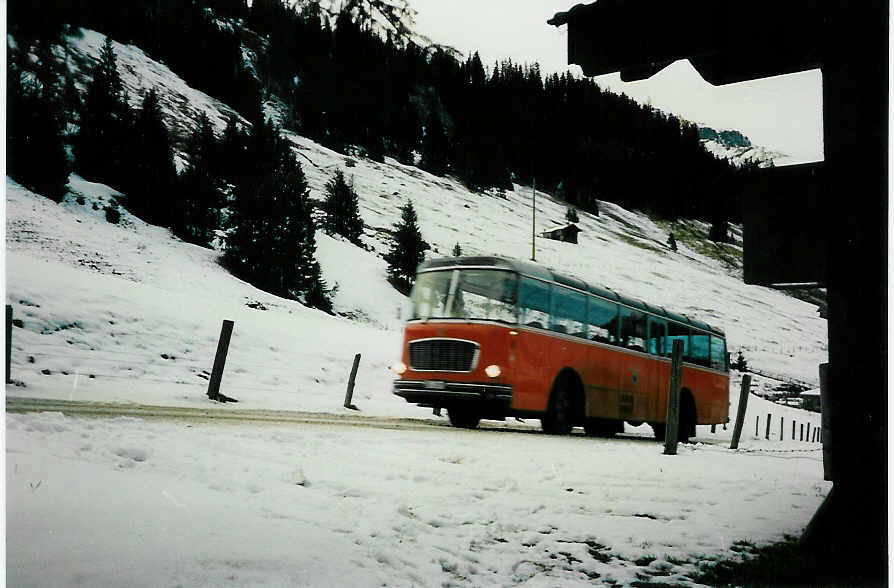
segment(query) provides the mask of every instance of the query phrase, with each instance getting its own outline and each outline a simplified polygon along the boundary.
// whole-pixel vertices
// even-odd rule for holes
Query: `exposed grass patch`
[[[638,566],[645,567],[649,565],[658,559],[655,555],[648,554],[634,560],[632,561]]]
[[[662,248],[660,248],[647,242],[624,233],[618,233],[617,235],[622,241],[642,249],[667,255],[669,250]]]
[[[702,255],[720,261],[729,270],[741,270],[743,265],[743,254],[742,247],[735,244],[725,243],[716,243],[708,239],[708,233],[709,227],[687,221],[680,221],[674,222],[658,219],[652,219],[654,223],[668,233],[673,232],[677,242]]]

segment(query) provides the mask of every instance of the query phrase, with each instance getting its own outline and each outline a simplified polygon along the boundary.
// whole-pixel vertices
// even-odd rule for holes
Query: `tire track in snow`
[[[60,412],[67,415],[102,417],[122,416],[170,420],[181,420],[219,422],[258,422],[312,424],[410,430],[452,429],[449,423],[432,420],[347,414],[319,413],[279,410],[179,407],[103,402],[75,401],[56,399],[39,399],[19,397],[6,397],[6,413],[49,412]]]

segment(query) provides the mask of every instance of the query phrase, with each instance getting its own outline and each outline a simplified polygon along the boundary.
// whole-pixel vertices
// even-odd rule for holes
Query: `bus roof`
[[[725,336],[723,330],[687,316],[669,311],[659,306],[648,304],[638,299],[625,296],[603,286],[592,285],[580,279],[554,272],[538,264],[527,261],[494,256],[462,256],[460,257],[449,257],[427,260],[418,266],[417,272],[421,272],[452,268],[481,268],[509,270],[532,277],[551,281],[583,291],[638,309],[706,331]]]

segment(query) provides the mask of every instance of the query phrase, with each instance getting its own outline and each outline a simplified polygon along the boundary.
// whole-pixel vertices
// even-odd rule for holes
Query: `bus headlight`
[[[497,364],[492,364],[487,366],[484,370],[487,376],[491,378],[495,378],[501,375],[501,369]]]
[[[396,374],[400,375],[404,374],[407,370],[407,366],[403,362],[399,361],[393,364],[391,368]]]

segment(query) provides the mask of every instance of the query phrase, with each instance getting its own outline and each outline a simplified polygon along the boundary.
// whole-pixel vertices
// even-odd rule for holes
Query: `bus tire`
[[[664,441],[666,436],[666,423],[661,423],[653,422],[649,424],[653,430],[654,438],[660,441]]]
[[[571,373],[564,373],[556,380],[550,397],[548,411],[541,419],[541,425],[544,433],[552,435],[566,435],[572,432],[580,403],[579,398],[581,394],[577,380]]]
[[[691,437],[694,437],[696,433],[696,417],[695,404],[691,394],[688,390],[682,390],[680,398],[680,407],[678,429],[678,442],[683,443],[688,443]]]
[[[475,412],[468,409],[458,408],[448,408],[448,417],[451,425],[458,428],[473,429],[477,428],[480,422],[480,417]]]

